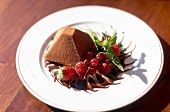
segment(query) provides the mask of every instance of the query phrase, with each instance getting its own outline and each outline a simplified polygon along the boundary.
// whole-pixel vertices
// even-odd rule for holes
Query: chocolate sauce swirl
[[[66,81],[58,80],[56,75],[54,75],[54,71],[55,72],[58,70],[59,66],[58,64],[51,62],[46,62],[45,65],[46,66],[48,70],[51,74],[54,79],[55,83],[57,81],[64,86],[68,87],[66,88],[71,88],[71,87],[75,88],[79,90],[83,90],[87,92],[90,90],[94,92],[95,92],[99,91],[94,88],[108,88],[110,84],[111,85],[116,85],[121,83],[115,83],[115,81],[123,79],[118,77],[123,72],[112,63],[110,63],[110,65],[112,69],[110,73],[108,74],[104,74],[98,69],[97,68],[96,74],[86,74],[82,80],[77,79],[69,80],[71,81]],[[119,57],[121,65],[122,65],[124,69],[126,67],[134,64],[136,60],[133,61],[129,63],[125,63],[125,60],[131,56],[132,54],[132,53],[136,47],[136,46],[130,51],[126,53],[125,53],[131,44],[130,42],[129,46],[122,50],[122,51],[118,57]],[[136,66],[131,66],[133,67],[124,70],[124,72],[126,72],[134,68]]]

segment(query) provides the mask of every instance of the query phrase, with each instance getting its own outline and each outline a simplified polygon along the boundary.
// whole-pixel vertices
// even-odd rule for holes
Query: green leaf
[[[63,69],[61,66],[58,70],[59,71],[57,71],[54,73],[57,77],[58,80],[62,80],[63,78],[63,71],[62,73]]]
[[[97,52],[102,46],[102,44],[98,38],[97,34],[90,29],[87,30],[87,34],[89,34],[89,35],[93,41],[97,49]]]
[[[109,41],[108,40],[104,40],[102,43],[102,47],[103,46],[107,48],[109,44]]]
[[[121,53],[123,50],[123,46],[121,42],[119,42],[118,45],[120,49]]]
[[[119,42],[118,45],[121,49],[123,46],[121,42]]]
[[[112,51],[109,47],[108,52],[98,52],[104,55],[110,59],[121,71],[125,71],[124,70],[121,64],[119,59],[115,54],[113,51],[113,49]],[[111,52],[110,53],[110,51],[111,51]]]
[[[104,40],[102,43],[102,47],[103,46],[107,48],[109,44],[108,38],[107,34],[106,34],[102,32],[102,33]]]
[[[114,32],[113,36],[110,37],[108,41],[109,41],[109,47],[113,46],[116,42],[117,38],[117,32]]]
[[[97,36],[97,34],[90,29],[88,29],[87,32],[92,39],[97,49],[97,51],[98,51],[103,47],[105,48],[103,52],[99,52],[100,53],[104,55],[110,59],[121,71],[125,71],[124,70],[121,64],[119,59],[115,54],[111,47],[116,43],[117,36],[117,32],[115,31],[113,35],[113,37],[112,35],[109,39],[107,35],[108,34],[106,34],[102,32],[104,39],[103,43],[102,41],[101,43]]]
[[[102,32],[102,34],[104,38],[104,40],[108,40],[108,38],[107,34]]]

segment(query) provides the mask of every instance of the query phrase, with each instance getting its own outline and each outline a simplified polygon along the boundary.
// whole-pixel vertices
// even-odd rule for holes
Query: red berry
[[[102,63],[104,63],[108,61],[106,60],[108,59],[104,58],[102,59]]]
[[[88,73],[92,74],[96,74],[96,68],[90,67]]]
[[[77,62],[75,66],[75,70],[76,70],[78,74],[85,75],[87,71],[87,66],[84,62],[80,61],[81,62]]]
[[[94,56],[95,55],[91,52],[86,52],[85,57],[87,59],[91,60]]]
[[[78,74],[78,78],[79,80],[83,80],[84,75],[82,74]]]
[[[66,81],[74,79],[77,77],[77,74],[74,68],[66,66],[65,66],[62,71],[63,72],[63,76],[62,80]]]
[[[102,63],[99,67],[100,71],[104,74],[109,74],[111,72],[111,68],[109,64],[107,63]]]
[[[88,67],[90,64],[90,63],[89,59],[85,59],[84,62]]]
[[[92,48],[91,48],[93,53],[97,53],[97,49],[95,45],[93,45]]]
[[[112,47],[113,50],[116,55],[119,56],[120,52],[120,49],[118,45],[116,44],[115,43]]]
[[[101,54],[102,56],[102,60],[100,62],[104,63],[108,61],[108,59],[105,55]]]
[[[93,67],[97,67],[99,64],[98,60],[95,58],[94,58],[90,60],[90,66]]]
[[[98,61],[102,61],[103,57],[103,55],[101,54],[97,54],[96,57]]]

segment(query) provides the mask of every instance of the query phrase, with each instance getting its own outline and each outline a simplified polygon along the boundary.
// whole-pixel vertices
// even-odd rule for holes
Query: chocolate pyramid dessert
[[[93,42],[89,35],[75,28],[69,27],[65,27],[57,31],[55,36],[53,40],[51,45],[50,46],[47,50],[44,56],[45,62],[47,61],[56,63],[61,65],[74,66],[79,61],[84,60],[84,56],[87,51],[89,51],[93,44]]]

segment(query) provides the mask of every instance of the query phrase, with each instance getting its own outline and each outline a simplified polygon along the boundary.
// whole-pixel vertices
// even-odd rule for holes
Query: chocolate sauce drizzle
[[[71,87],[75,88],[79,90],[83,90],[87,92],[90,90],[94,92],[95,92],[99,91],[94,88],[108,88],[110,84],[111,85],[116,85],[121,83],[115,83],[116,80],[124,79],[122,78],[124,77],[120,78],[118,77],[121,73],[126,72],[134,68],[136,66],[133,66],[129,68],[124,70],[123,72],[117,67],[112,63],[110,65],[112,69],[111,72],[112,73],[106,74],[101,73],[99,69],[97,69],[96,74],[86,74],[83,78],[82,80],[76,79],[75,79],[68,81],[63,81],[58,80],[56,75],[54,75],[54,71],[55,73],[58,69],[60,67],[56,64],[52,62],[46,62],[45,65],[46,66],[48,70],[51,74],[54,79],[54,82],[58,81],[61,85],[68,87],[66,88],[71,88]],[[130,46],[132,42],[130,42],[130,43],[127,47],[123,49],[119,56],[118,55],[121,64],[123,67],[124,68],[126,67],[134,64],[136,60],[132,61],[133,62],[127,63],[125,65],[125,60],[131,56],[132,54],[132,53],[136,47],[136,46],[130,51],[126,53],[125,52]],[[123,40],[122,38],[122,40],[121,43]]]

